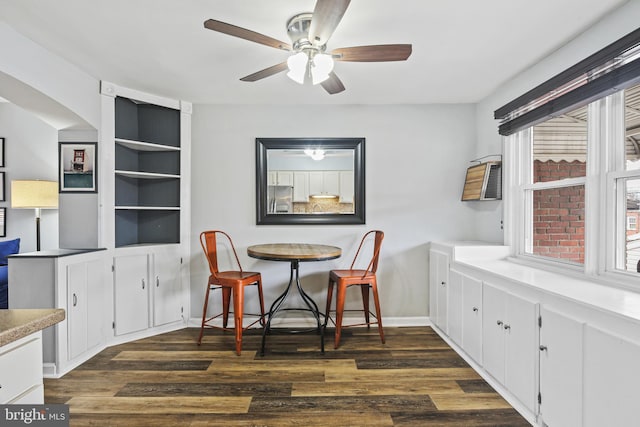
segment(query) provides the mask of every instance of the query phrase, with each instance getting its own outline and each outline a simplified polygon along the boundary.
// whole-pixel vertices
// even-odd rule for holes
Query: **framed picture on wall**
[[[0,237],[6,237],[6,214],[7,208],[3,207],[1,208],[0,209]]]
[[[61,142],[59,145],[59,192],[82,193],[93,193],[97,192],[97,143],[73,143]]]
[[[5,139],[4,137],[0,137],[0,167],[5,167]]]
[[[5,198],[6,193],[5,174],[5,172],[0,172],[0,201],[6,201],[6,196]]]

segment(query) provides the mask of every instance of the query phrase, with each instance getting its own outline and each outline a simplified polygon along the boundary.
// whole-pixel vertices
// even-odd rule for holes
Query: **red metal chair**
[[[203,231],[200,235],[200,242],[208,262],[211,273],[208,280],[204,303],[202,321],[198,344],[200,346],[205,328],[215,328],[227,331],[235,330],[235,344],[237,356],[241,354],[243,331],[259,322],[264,327],[264,318],[265,314],[263,296],[261,276],[260,272],[251,272],[243,271],[231,238],[227,233],[217,230]],[[244,288],[250,285],[256,285],[258,289],[261,315],[245,314],[249,316],[260,316],[257,320],[243,328],[244,306]],[[238,270],[219,271],[218,264],[218,244],[223,243],[225,238],[233,252]],[[222,293],[222,302],[223,312],[207,318],[207,311],[210,291],[220,289]],[[229,309],[231,296],[233,296],[233,302],[234,328],[228,328],[227,324],[230,311]],[[212,323],[222,315],[222,327]]]
[[[329,276],[325,323],[325,329],[330,317],[330,311],[334,286],[337,285],[336,304],[336,315],[335,325],[335,331],[334,348],[338,348],[340,341],[342,328],[366,325],[368,329],[371,324],[377,324],[380,337],[383,344],[385,343],[377,285],[376,274],[381,244],[385,234],[378,230],[371,230],[364,235],[349,269],[345,270],[331,270]],[[363,310],[345,310],[346,289],[353,285],[360,286],[362,295],[363,305]],[[366,269],[353,269],[363,246],[368,239],[373,239],[373,254]],[[345,311],[363,311],[365,318],[365,323],[343,325],[343,315]],[[372,290],[376,313],[375,315],[369,310],[369,289]],[[370,321],[370,316],[374,317],[375,321]]]

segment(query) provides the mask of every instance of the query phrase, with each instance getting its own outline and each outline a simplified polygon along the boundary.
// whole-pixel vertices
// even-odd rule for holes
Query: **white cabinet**
[[[339,201],[342,203],[353,203],[354,201],[355,184],[353,171],[339,171]]]
[[[634,341],[619,336],[615,333],[591,326],[588,323],[585,327],[584,342],[584,361],[583,408],[584,414],[583,423],[584,427],[609,426],[638,426],[638,404],[640,397],[638,389],[638,380],[640,376],[640,336],[636,329]]]
[[[536,394],[536,375],[538,333],[537,328],[537,304],[506,292],[485,282],[483,282],[482,313],[483,366],[493,377],[501,383],[531,411],[535,410]]]
[[[146,329],[149,327],[149,299],[148,258],[147,254],[118,256],[114,258],[114,285],[115,295],[114,299],[115,309],[115,335],[121,335]]]
[[[104,315],[102,308],[104,304],[103,294],[105,271],[103,259],[96,259],[85,262],[67,265],[67,299],[68,345],[68,358],[72,359],[101,344],[103,332],[102,327]]]
[[[449,273],[449,254],[435,250],[431,250],[429,262],[430,273],[430,318],[433,323],[447,334],[447,301]]]
[[[61,308],[66,310],[66,319],[53,327],[45,329],[42,334],[44,371],[47,376],[57,376],[64,373],[90,358],[103,348],[106,344],[110,302],[105,281],[108,271],[103,250],[75,250],[59,249],[39,252],[18,254],[9,258],[10,308]]]
[[[293,171],[269,171],[267,179],[268,185],[272,185],[293,186],[294,184],[294,175]]]
[[[183,320],[183,301],[182,272],[182,264],[180,258],[171,253],[166,253],[156,252],[153,256],[153,278],[152,282],[153,290],[153,326],[160,326],[165,324]]]
[[[0,404],[44,404],[42,372],[42,335],[39,331],[0,347]]]
[[[449,337],[456,343],[462,346],[463,342],[462,341],[462,292],[464,277],[462,274],[452,269],[449,273],[449,280],[447,302],[447,324]]]
[[[185,293],[183,285],[183,279],[184,273],[181,258],[171,246],[158,246],[152,250],[148,249],[141,252],[125,254],[114,257],[113,264],[114,273],[115,335],[123,335],[146,330],[151,327],[155,327],[184,321],[183,315],[185,303]]]
[[[309,172],[303,171],[297,171],[293,173],[293,202],[298,202],[307,203],[309,200]]]
[[[309,195],[339,195],[340,191],[339,184],[339,171],[311,171],[309,174]]]
[[[551,427],[563,427],[582,426],[582,415],[583,333],[584,323],[575,320],[543,305],[540,309],[540,347],[540,412],[545,424]]]
[[[465,351],[472,359],[481,364],[482,362],[482,315],[483,311],[482,304],[482,281],[471,277],[467,275],[462,275],[462,346]]]

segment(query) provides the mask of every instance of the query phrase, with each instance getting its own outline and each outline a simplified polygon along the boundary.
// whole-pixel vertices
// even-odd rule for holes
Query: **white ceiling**
[[[346,87],[346,92],[329,96],[321,87],[300,86],[281,73],[254,83],[242,82],[238,78],[286,60],[286,52],[205,29],[202,23],[209,18],[224,21],[287,42],[286,21],[296,13],[313,11],[315,0],[0,0],[0,18],[19,32],[78,66],[96,78],[147,92],[198,103],[233,104],[346,104],[459,103],[478,102],[511,77],[563,45],[626,0],[353,0],[342,21],[328,43],[328,49],[361,45],[396,43],[413,43],[413,53],[406,62],[380,63],[337,62],[334,70]]]

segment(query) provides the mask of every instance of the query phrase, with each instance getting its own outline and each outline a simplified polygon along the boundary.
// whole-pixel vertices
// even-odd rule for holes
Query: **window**
[[[497,131],[504,136],[505,182],[505,243],[513,247],[518,257],[585,274],[611,284],[638,288],[640,270],[640,105],[640,27],[494,111],[494,118],[502,120]]]
[[[505,141],[505,156],[515,162],[517,195],[512,193],[510,210],[515,225],[511,229],[511,240],[520,255],[566,267],[574,266],[592,274],[604,275],[617,274],[638,274],[640,259],[640,126],[640,83],[581,107],[541,122],[508,137]]]
[[[524,253],[536,255],[580,264],[584,263],[585,240],[584,231],[585,209],[585,186],[587,151],[587,108],[583,107],[533,126],[529,143],[531,147],[531,174],[525,177],[525,199],[530,201],[530,207],[525,214],[526,228],[529,232],[525,242]]]
[[[616,237],[616,259],[615,268],[630,272],[638,272],[640,257],[640,234],[638,230],[638,221],[640,214],[640,84],[624,91],[624,142],[621,149],[624,153],[624,161],[614,173],[614,177],[616,192],[616,209],[619,213],[616,217]]]

